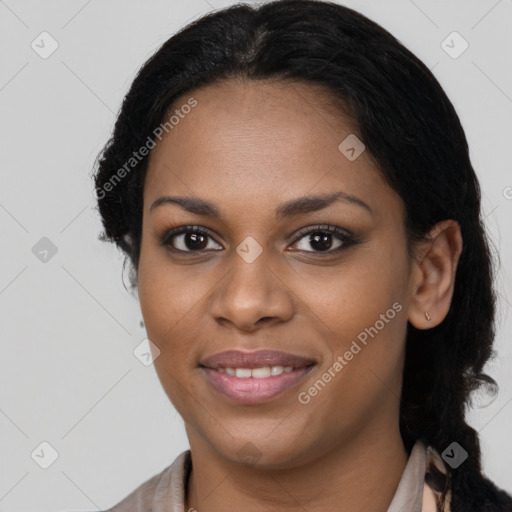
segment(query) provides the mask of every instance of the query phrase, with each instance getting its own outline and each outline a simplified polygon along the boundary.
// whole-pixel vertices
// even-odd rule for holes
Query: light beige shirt
[[[426,447],[421,441],[417,441],[413,447],[395,494],[387,512],[450,512],[450,506],[449,473],[443,461],[437,452],[430,447]],[[190,449],[179,454],[172,464],[159,473],[147,480],[116,505],[104,512],[189,512],[184,510],[185,492],[191,466]]]

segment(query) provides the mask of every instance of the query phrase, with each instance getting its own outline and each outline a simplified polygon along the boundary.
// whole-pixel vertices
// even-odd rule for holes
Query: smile
[[[208,384],[230,402],[234,404],[259,404],[277,398],[298,385],[305,379],[316,365],[314,364],[304,367],[265,366],[258,368],[220,368],[216,369],[203,367],[202,370],[206,376]]]
[[[222,373],[227,373],[228,375],[235,376],[239,378],[248,378],[252,377],[261,379],[262,378],[268,378],[268,377],[282,374],[284,372],[290,372],[294,370],[294,366],[288,366],[284,367],[280,365],[273,366],[263,366],[259,368],[249,369],[251,368],[226,368],[220,367],[216,369]]]

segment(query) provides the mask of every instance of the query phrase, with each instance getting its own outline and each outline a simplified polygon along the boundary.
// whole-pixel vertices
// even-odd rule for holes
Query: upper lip
[[[317,361],[313,359],[300,356],[295,354],[272,350],[261,350],[250,352],[235,350],[227,350],[205,358],[200,362],[200,366],[216,369],[220,367],[225,368],[247,368],[252,369],[267,366],[289,366],[299,368],[309,366]]]

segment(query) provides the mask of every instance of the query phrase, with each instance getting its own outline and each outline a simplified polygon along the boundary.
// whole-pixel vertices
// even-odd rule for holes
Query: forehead
[[[145,210],[159,194],[177,192],[225,202],[237,198],[245,205],[271,204],[303,195],[338,190],[364,197],[366,202],[374,203],[376,210],[384,202],[398,199],[384,181],[370,155],[365,150],[353,161],[338,147],[346,140],[352,141],[359,133],[356,123],[333,104],[333,98],[324,86],[300,82],[240,81],[228,80],[191,91],[175,101],[170,114],[175,113],[175,124],[152,151],[148,167],[144,192]],[[181,109],[191,98],[198,102],[193,109]]]

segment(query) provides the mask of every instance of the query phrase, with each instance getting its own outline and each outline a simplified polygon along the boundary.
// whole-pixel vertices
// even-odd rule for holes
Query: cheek
[[[188,328],[196,322],[194,304],[198,302],[193,292],[188,291],[186,286],[165,266],[154,264],[150,266],[141,258],[139,277],[139,300],[148,338],[159,348],[159,355],[154,361],[154,367],[163,389],[171,402],[178,412],[186,415],[191,403],[190,394],[194,392],[189,381],[195,365],[192,352],[194,333]],[[194,286],[187,287],[192,291]]]
[[[301,300],[304,313],[310,317],[310,321],[327,333],[331,332],[331,338],[337,334],[356,335],[358,331],[374,324],[381,314],[385,313],[401,296],[400,288],[397,284],[400,280],[396,263],[393,269],[373,249],[351,260],[347,260],[337,269],[330,268],[329,271],[310,273],[305,277],[303,272],[302,277],[293,284],[294,290]]]
[[[200,300],[198,296],[199,290],[194,282],[187,273],[179,268],[173,268],[156,250],[152,249],[146,253],[142,253],[139,266],[139,298],[142,314],[149,334],[150,330],[157,338],[161,338],[190,311],[194,309],[194,305]]]
[[[166,383],[165,388],[174,387],[172,377],[184,380],[178,376],[186,374],[196,366],[194,358],[199,337],[198,330],[204,315],[204,302],[212,285],[197,277],[197,269],[194,275],[193,266],[173,267],[159,256],[153,259],[141,257],[139,269],[139,301],[148,337],[160,350],[159,356],[155,361],[155,368]],[[172,376],[166,375],[168,371]]]
[[[406,331],[405,306],[402,302],[404,294],[402,277],[405,267],[403,257],[395,253],[389,245],[379,248],[376,243],[372,248],[359,253],[357,258],[347,259],[337,272],[330,269],[321,276],[309,276],[309,286],[300,286],[301,297],[305,306],[303,310],[312,324],[317,326],[319,342],[324,343],[329,354],[329,364],[333,364],[340,355],[346,362],[340,374],[344,376],[336,382],[354,383],[359,399],[381,381],[394,385],[402,361]]]

